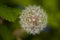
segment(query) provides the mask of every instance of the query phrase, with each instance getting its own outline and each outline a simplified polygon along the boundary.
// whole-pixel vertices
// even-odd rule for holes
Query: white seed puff
[[[20,20],[20,23],[23,29],[26,30],[27,33],[35,35],[35,34],[39,34],[45,27],[46,29],[47,21],[47,16],[43,9],[40,8],[40,6],[34,6],[36,5],[31,6],[31,5],[27,7],[23,10],[22,11],[21,15],[19,16]]]

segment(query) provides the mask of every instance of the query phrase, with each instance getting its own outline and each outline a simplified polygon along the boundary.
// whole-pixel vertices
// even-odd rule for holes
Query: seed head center
[[[33,23],[33,25],[37,25],[38,18],[36,17],[38,16],[32,15],[29,17],[29,22]]]

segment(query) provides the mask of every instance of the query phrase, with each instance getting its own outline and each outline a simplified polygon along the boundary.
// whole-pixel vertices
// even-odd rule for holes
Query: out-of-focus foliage
[[[24,6],[27,6],[28,4],[32,4],[33,0],[11,0],[13,3],[20,4]]]
[[[17,7],[20,7],[17,5],[21,5],[25,7],[25,6],[32,5],[39,5],[47,12],[48,18],[48,24],[49,24],[51,29],[50,30],[49,32],[44,32],[44,31],[40,33],[40,34],[35,36],[31,35],[25,33],[24,35],[25,35],[23,40],[60,40],[60,0],[0,0],[0,16],[3,20],[3,22],[4,23],[0,24],[0,40],[14,40],[15,38],[12,34],[12,32],[16,29],[22,28],[21,27],[21,25],[19,23],[19,18],[18,17],[21,13],[21,9]]]
[[[15,21],[19,14],[19,13],[18,9],[14,8],[7,7],[6,5],[0,5],[0,16],[9,21],[13,21],[11,22]]]

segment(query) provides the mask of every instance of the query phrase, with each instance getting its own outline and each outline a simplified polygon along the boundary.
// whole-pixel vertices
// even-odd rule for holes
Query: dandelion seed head
[[[39,32],[41,31],[46,27],[47,23],[47,16],[43,9],[40,8],[40,6],[34,6],[36,5],[32,6],[31,5],[27,7],[23,10],[22,9],[22,14],[20,16],[20,20],[21,18],[20,23],[23,29],[27,31],[27,33],[33,34],[33,35],[41,33]]]

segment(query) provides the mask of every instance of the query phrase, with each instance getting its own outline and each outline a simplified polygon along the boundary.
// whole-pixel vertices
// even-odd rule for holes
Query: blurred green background
[[[60,0],[0,0],[0,40],[18,40],[23,39],[21,40],[60,40]],[[23,35],[22,39],[21,37],[18,37],[21,39],[16,39],[16,37],[12,34],[16,34],[14,33],[13,33],[16,29],[20,29],[21,27],[21,25],[19,23],[19,18],[18,18],[21,13],[22,8],[21,10],[21,8],[29,5],[34,5],[41,6],[46,12],[48,16],[48,24],[50,27],[50,31],[47,32],[43,31],[38,35],[32,36],[34,35],[30,35],[25,32],[24,33],[20,32],[21,30],[18,31],[18,34],[15,35],[19,35],[22,34]]]

